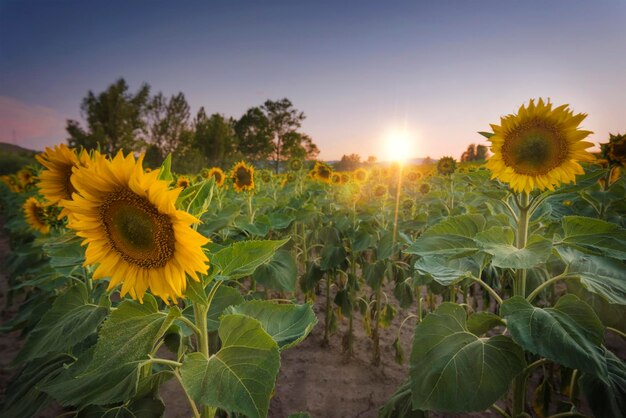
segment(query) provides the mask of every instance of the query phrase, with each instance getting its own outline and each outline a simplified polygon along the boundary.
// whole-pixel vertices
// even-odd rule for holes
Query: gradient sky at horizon
[[[338,159],[344,154],[376,155],[384,159],[384,139],[389,130],[406,126],[414,141],[413,157],[452,155],[458,159],[469,143],[485,143],[477,133],[534,97],[550,98],[556,104],[569,103],[575,111],[590,114],[582,126],[595,132],[590,141],[605,142],[609,133],[626,132],[626,0],[464,1],[360,2],[294,1],[232,2],[90,1],[0,1],[0,140],[36,149],[65,141],[65,119],[80,119],[80,102],[89,89],[99,93],[119,77],[124,77],[134,92],[144,82],[168,95],[183,91],[194,112],[202,105],[208,111],[236,117],[267,99],[288,98],[307,115],[302,130],[312,136],[321,150],[320,159]]]

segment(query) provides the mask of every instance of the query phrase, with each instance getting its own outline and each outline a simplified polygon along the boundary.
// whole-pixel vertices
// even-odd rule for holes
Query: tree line
[[[208,115],[202,106],[193,117],[189,105],[182,91],[169,97],[160,92],[152,95],[150,86],[145,83],[135,92],[131,92],[126,81],[122,77],[100,93],[88,92],[81,103],[81,115],[84,120],[84,125],[75,120],[68,120],[66,126],[69,146],[97,149],[112,155],[119,149],[145,152],[145,165],[154,167],[159,165],[167,155],[171,153],[173,167],[180,172],[193,172],[210,165],[226,167],[239,159],[271,164],[277,172],[280,162],[295,158],[314,159],[320,151],[309,135],[300,131],[305,115],[294,107],[290,99],[268,100],[261,105],[249,108],[240,118],[227,117],[218,113]]]

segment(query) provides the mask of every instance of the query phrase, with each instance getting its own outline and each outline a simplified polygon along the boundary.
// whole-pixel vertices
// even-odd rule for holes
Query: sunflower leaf
[[[226,309],[225,314],[240,314],[249,316],[258,320],[263,328],[274,340],[281,351],[294,346],[306,338],[317,322],[317,318],[312,309],[311,305],[307,304],[298,305],[294,304],[278,304],[268,301],[252,300]]]
[[[255,280],[266,288],[275,290],[291,292],[295,291],[295,285],[297,277],[297,267],[292,255],[289,251],[278,249],[269,262],[258,267],[252,275]]]
[[[476,214],[465,214],[451,217],[427,229],[405,252],[409,254],[414,254],[422,256],[429,256],[433,255],[451,257],[463,257],[477,252],[479,248],[473,237],[478,233],[484,230],[486,224],[486,220],[482,215]]]
[[[526,350],[568,367],[589,373],[603,380],[607,379],[607,371],[601,347],[604,337],[604,327],[592,309],[584,302],[574,295],[569,294],[560,298],[554,307],[543,309],[533,306],[524,298],[516,296],[507,300],[502,304],[501,311],[507,322],[507,327],[514,340]]]
[[[49,353],[66,351],[95,332],[98,327],[108,314],[109,306],[99,306],[88,302],[87,289],[83,283],[79,282],[56,299],[52,307],[43,317],[29,336],[24,346],[13,362],[16,364],[45,356]]]
[[[485,253],[493,255],[492,263],[495,267],[523,269],[529,269],[546,261],[550,255],[552,245],[551,241],[538,235],[532,235],[524,248],[518,249],[513,245],[514,239],[514,233],[512,229],[507,227],[492,227],[478,234],[474,237]]]
[[[415,328],[410,364],[411,397],[413,409],[428,410],[436,410],[446,412],[460,412],[481,411],[489,407],[506,392],[511,381],[522,371],[526,364],[523,351],[510,337],[499,335],[488,338],[481,338],[470,332],[467,326],[467,315],[463,307],[446,301],[428,316]]]
[[[219,329],[219,335],[222,342],[222,348],[208,359],[202,353],[192,353],[185,357],[180,371],[184,387],[193,400],[199,404],[216,407],[244,414],[252,418],[261,418],[267,415],[269,402],[278,372],[280,361],[278,348],[275,341],[264,331],[259,321],[246,315],[228,314],[223,317]]]
[[[598,219],[579,216],[565,216],[562,221],[564,233],[564,237],[561,243],[573,247],[582,251],[605,255],[614,258],[621,260],[626,260],[626,230],[615,224]]]
[[[254,273],[257,267],[270,261],[277,249],[283,246],[290,238],[282,240],[255,240],[238,242],[228,247],[222,249],[212,256],[211,260],[217,274],[232,280],[248,276]]]

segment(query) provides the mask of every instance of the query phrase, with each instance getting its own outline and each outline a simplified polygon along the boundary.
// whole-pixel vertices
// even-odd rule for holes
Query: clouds
[[[65,117],[55,109],[39,105],[26,103],[14,98],[0,95],[0,142],[4,142],[16,144],[28,148],[38,150],[43,150],[46,146],[50,146],[61,142],[65,142],[66,137],[65,128]]]

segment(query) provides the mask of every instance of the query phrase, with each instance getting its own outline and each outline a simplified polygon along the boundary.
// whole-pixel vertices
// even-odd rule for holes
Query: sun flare
[[[393,129],[388,132],[384,139],[383,147],[385,158],[388,160],[398,162],[402,162],[414,154],[414,145],[415,137],[405,128],[400,129]]]

